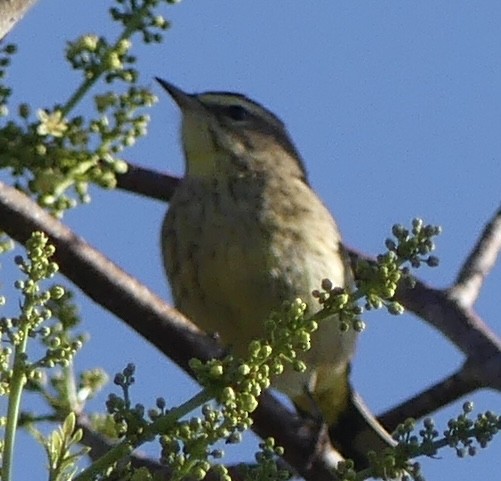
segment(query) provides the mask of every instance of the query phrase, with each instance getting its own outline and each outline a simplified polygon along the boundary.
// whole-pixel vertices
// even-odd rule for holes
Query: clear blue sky
[[[373,255],[380,251],[393,222],[408,223],[415,215],[444,227],[438,242],[439,269],[424,269],[418,275],[439,287],[450,284],[485,222],[499,205],[501,172],[501,32],[501,3],[494,1],[474,2],[461,0],[356,2],[350,1],[284,2],[226,0],[197,2],[187,0],[162,11],[173,25],[163,45],[136,48],[143,82],[152,85],[162,100],[151,112],[152,121],[149,135],[124,155],[127,159],[142,165],[181,174],[182,162],[178,141],[179,112],[151,79],[158,75],[189,91],[230,90],[243,92],[269,107],[285,121],[309,169],[311,181],[340,223],[347,244]],[[376,413],[386,409],[456,370],[463,357],[439,334],[413,316],[368,315],[354,366],[354,384]],[[104,10],[110,1],[40,1],[9,38],[21,45],[9,77],[16,99],[43,108],[65,100],[80,79],[64,63],[65,40],[87,33],[117,35]],[[100,192],[94,189],[94,202],[67,215],[66,221],[81,235],[156,292],[170,298],[160,263],[159,226],[166,206],[122,192]],[[92,337],[77,360],[77,369],[103,366],[113,374],[132,360],[138,365],[135,401],[150,406],[158,394],[174,405],[197,391],[193,382],[115,318],[80,296],[83,327]],[[487,478],[501,469],[500,439],[473,459],[457,460],[452,452],[442,451],[440,460],[421,460],[429,480],[453,479],[457,481]],[[477,311],[500,334],[499,305],[501,270],[498,266],[485,284]],[[43,479],[41,449],[22,435],[23,452],[17,459],[17,479]],[[479,410],[500,408],[500,394],[484,392],[470,396]],[[231,460],[251,458],[255,440],[249,439],[243,446],[228,450]],[[461,402],[434,416],[440,426],[460,411]],[[2,284],[13,269],[3,260]],[[91,407],[101,411],[105,397],[104,393]]]

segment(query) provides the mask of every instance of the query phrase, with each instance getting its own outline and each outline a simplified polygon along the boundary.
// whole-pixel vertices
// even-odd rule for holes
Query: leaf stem
[[[166,432],[174,423],[187,414],[212,399],[213,395],[210,390],[204,389],[184,403],[170,411],[165,415],[156,420],[147,427],[144,432],[137,435],[133,440],[127,439],[117,445],[74,478],[74,481],[90,481],[116,462],[129,454],[139,445],[154,436],[162,432]]]
[[[134,12],[132,17],[116,42],[104,53],[99,66],[96,70],[91,78],[86,78],[61,109],[62,116],[66,117],[70,111],[74,108],[107,69],[104,60],[109,53],[117,49],[121,41],[122,41],[131,37],[144,15],[150,7],[148,3],[146,2],[141,8]]]
[[[29,316],[22,316],[21,318],[24,323],[19,332],[21,339],[19,343],[15,346],[13,369],[7,414],[4,443],[3,460],[1,471],[1,477],[2,481],[10,481],[12,472],[15,440],[17,427],[18,423],[20,406],[23,388],[26,383],[26,370],[25,355],[27,347],[28,335],[30,327]]]

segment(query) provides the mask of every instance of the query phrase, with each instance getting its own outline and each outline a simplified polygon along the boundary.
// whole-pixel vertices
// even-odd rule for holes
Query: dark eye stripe
[[[233,120],[238,121],[248,120],[251,116],[250,112],[242,106],[236,104],[234,105],[230,105],[222,109],[224,114]]]
[[[284,124],[277,116],[258,103],[241,94],[226,92],[205,92],[196,96],[204,106],[217,117],[219,123],[234,133],[239,135],[241,141],[246,141],[246,132],[251,131],[258,132],[265,136],[271,136],[281,145],[284,150],[297,159],[300,168],[303,175],[302,180],[308,185],[306,172],[299,154],[296,149],[288,134]],[[217,144],[218,136],[213,132],[215,144]],[[239,126],[238,122],[245,122],[245,124]]]

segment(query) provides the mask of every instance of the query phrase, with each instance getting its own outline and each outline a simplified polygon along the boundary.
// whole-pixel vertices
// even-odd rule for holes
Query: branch
[[[23,17],[30,8],[35,4],[37,0],[0,0],[0,39],[3,39],[10,31]]]
[[[40,230],[47,234],[56,248],[55,259],[64,275],[87,294],[90,298],[116,315],[163,352],[168,352],[170,357],[184,369],[188,369],[186,352],[191,352],[192,356],[204,359],[212,358],[221,354],[221,348],[178,311],[170,306],[92,247],[22,193],[0,182],[0,228],[17,241],[24,244],[33,231]]]
[[[464,353],[466,359],[461,370],[381,415],[378,419],[390,433],[403,420],[410,417],[418,419],[427,415],[469,393],[481,387],[495,389],[501,392],[501,340],[471,307],[460,296],[459,292],[433,288],[416,279],[414,288],[400,287],[395,297],[407,310],[413,313],[439,331]],[[352,249],[348,249],[353,262],[361,258],[369,261],[374,259],[356,252]],[[485,236],[486,229],[480,239]]]
[[[188,363],[191,358],[206,360],[223,355],[223,349],[210,337],[203,333],[180,313],[114,264],[59,221],[52,217],[24,194],[0,181],[0,229],[22,244],[26,242],[32,231],[39,230],[45,232],[56,247],[55,259],[62,273],[92,299],[114,314],[191,375]],[[305,478],[325,481],[334,479],[323,459],[325,452],[317,452],[317,438],[308,424],[291,413],[269,393],[263,393],[254,416],[255,423],[253,429],[261,437],[273,436],[286,451],[285,460]]]
[[[77,427],[82,429],[83,435],[81,443],[91,449],[88,455],[91,460],[95,461],[107,453],[110,449],[114,447],[115,443],[96,431],[92,426],[92,422],[87,415],[80,413],[77,418]],[[162,475],[166,480],[170,478],[168,469],[160,464],[150,459],[143,454],[136,451],[127,458],[135,468],[146,467],[153,473]]]
[[[80,413],[77,418],[77,427],[82,429],[83,437],[80,443],[92,449],[88,455],[91,460],[95,461],[105,454],[117,444],[96,431],[87,415]],[[172,470],[142,453],[136,450],[124,462],[130,461],[134,468],[146,467],[150,473],[154,474],[159,479],[171,480],[172,476]],[[233,481],[244,481],[248,478],[242,468],[243,466],[240,462],[239,464],[226,466]],[[210,470],[204,479],[207,481],[220,481],[220,474]],[[192,477],[190,481],[196,481]],[[283,469],[288,469],[285,465]]]
[[[128,164],[128,170],[125,174],[117,175],[117,187],[121,189],[151,198],[168,202],[180,181],[180,178],[154,171],[130,164]]]
[[[394,298],[403,305],[405,309],[415,314],[440,332],[465,354],[468,362],[468,373],[474,373],[476,384],[486,387],[490,387],[501,391],[501,339],[496,335],[473,309],[466,307],[455,297],[450,295],[448,290],[432,288],[425,283],[416,279],[413,288],[400,285]],[[361,259],[371,262],[374,258],[348,248],[352,263]]]
[[[400,288],[395,298],[408,310],[427,322],[442,333],[464,353],[467,359],[465,363],[468,367],[459,377],[454,375],[448,379],[453,379],[453,384],[440,383],[436,386],[448,386],[442,393],[443,405],[452,401],[454,392],[461,392],[465,394],[481,386],[494,388],[501,391],[501,341],[471,307],[474,290],[481,288],[481,282],[491,270],[501,246],[501,209],[487,225],[458,277],[457,287],[447,290],[435,289],[418,280],[414,289]],[[131,165],[126,181],[120,176],[117,183],[120,188],[148,196],[150,187],[152,192],[160,192],[160,196],[153,194],[154,198],[169,201],[180,179],[175,177],[150,171],[149,188],[137,188],[141,181],[138,171],[144,176],[144,170]],[[416,412],[412,412],[407,404],[401,405],[404,414],[398,419],[403,420],[411,413],[411,417],[419,417],[434,411],[438,407],[424,391],[419,401]],[[353,261],[359,258],[372,259],[347,247]],[[460,292],[459,288],[462,284],[476,287],[470,287]],[[131,181],[137,177],[137,182]]]
[[[0,228],[22,244],[34,230],[41,230],[47,233],[56,247],[56,259],[63,274],[71,280],[95,301],[116,315],[189,373],[188,360],[194,357],[208,359],[221,355],[222,351],[214,340],[205,335],[181,314],[120,269],[58,221],[54,219],[23,194],[0,182]],[[417,280],[415,289],[400,289],[396,297],[405,307],[438,329],[465,353],[467,359],[460,376],[453,376],[450,384],[445,380],[408,402],[386,414],[387,422],[391,425],[409,415],[416,417],[427,414],[438,407],[437,399],[453,399],[459,392],[466,393],[483,385],[501,390],[501,342],[473,310],[464,306],[450,291],[434,289]],[[324,461],[325,450],[317,442],[318,436],[305,421],[294,416],[270,394],[265,393],[255,414],[254,431],[262,437],[274,436],[278,443],[285,447],[286,459],[304,478],[320,480],[333,479]],[[132,166],[127,174],[119,177],[118,184],[123,189],[162,200],[169,200],[180,179]],[[352,256],[362,256],[350,249]],[[437,392],[449,397],[438,397]],[[410,408],[412,401],[417,408]]]
[[[449,291],[450,296],[456,298],[464,307],[471,307],[478,298],[483,282],[494,266],[501,249],[501,206],[491,220],[485,227],[481,235],[472,251],[466,260],[458,275],[454,285]]]

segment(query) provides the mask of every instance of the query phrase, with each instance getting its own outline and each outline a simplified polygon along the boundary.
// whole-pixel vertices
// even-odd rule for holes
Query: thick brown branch
[[[188,364],[189,360],[195,357],[204,360],[221,356],[222,350],[213,339],[204,334],[187,319],[89,245],[60,222],[52,217],[26,196],[13,188],[0,182],[0,228],[17,241],[24,244],[34,230],[44,231],[56,248],[55,258],[59,265],[61,273],[73,282],[92,299],[113,313],[186,371],[191,373]],[[261,397],[260,403],[254,417],[255,421],[254,431],[262,437],[273,436],[286,450],[285,460],[307,479],[332,480],[332,475],[315,450],[316,440],[309,426],[304,424],[269,394],[265,393]]]
[[[494,266],[501,249],[501,206],[491,220],[485,227],[472,251],[466,260],[458,275],[454,285],[449,291],[450,295],[456,299],[460,304],[466,307],[471,307],[478,298],[483,282]]]
[[[211,340],[181,314],[89,245],[60,222],[52,217],[22,193],[0,182],[0,228],[17,241],[24,244],[34,230],[44,231],[50,238],[56,249],[55,257],[63,274],[77,285],[92,299],[116,315],[163,352],[169,352],[170,358],[187,370],[186,352],[191,352],[192,356],[207,359],[219,354],[220,350]]]
[[[478,385],[487,386],[501,390],[501,341],[495,334],[472,309],[465,307],[465,302],[458,302],[456,293],[446,290],[435,289],[418,280],[414,289],[402,288],[398,291],[396,299],[403,304],[406,309],[414,313],[440,331],[467,356],[470,373],[475,373],[476,379],[474,383],[470,383],[463,388],[467,393],[471,385]],[[499,249],[500,211],[486,228],[479,242],[483,247],[474,250],[484,254],[472,255],[465,265],[470,263],[473,267],[463,271],[474,271],[479,269],[485,273],[489,271]],[[179,178],[153,173],[157,178],[152,180],[155,184],[155,191],[162,192],[162,200],[169,200],[173,193]],[[370,260],[370,258],[347,247],[353,260],[361,257]],[[134,178],[137,167],[132,167],[129,175]],[[147,189],[137,190],[132,191],[147,194]],[[127,187],[119,182],[119,187]]]
[[[205,359],[219,355],[221,351],[214,341],[203,334],[177,311],[169,306],[60,223],[51,217],[24,195],[0,182],[0,228],[23,244],[33,230],[41,230],[47,233],[57,248],[56,258],[63,273],[93,299],[115,314],[182,367],[188,371],[188,360],[193,357]],[[473,310],[462,307],[448,291],[434,289],[418,281],[414,289],[400,289],[396,298],[408,309],[438,329],[466,354],[467,361],[461,374],[443,382],[401,406],[401,413],[394,410],[386,415],[390,426],[408,416],[417,417],[439,407],[439,396],[443,396],[441,405],[460,393],[464,394],[479,386],[488,386],[501,390],[501,342],[488,328]],[[263,437],[273,435],[286,449],[286,460],[307,479],[332,479],[319,453],[315,450],[316,438],[308,425],[296,418],[271,396],[265,394],[255,415],[255,431]],[[180,179],[132,167],[126,175],[119,177],[119,187],[165,201],[169,199]],[[361,256],[352,250],[352,256]]]

